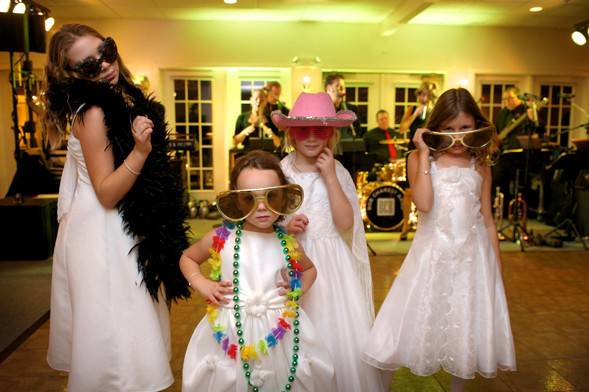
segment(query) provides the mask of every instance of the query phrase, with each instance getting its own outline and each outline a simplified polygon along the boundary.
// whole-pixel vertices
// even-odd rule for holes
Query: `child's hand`
[[[428,129],[424,128],[418,128],[413,138],[413,142],[419,151],[422,152],[429,154],[429,148],[425,143],[423,140],[422,136],[424,132],[429,131]]]
[[[201,275],[195,281],[193,285],[201,295],[212,303],[217,305],[229,303],[229,299],[225,298],[224,294],[232,294],[233,292],[232,284],[230,281],[226,281],[216,282],[206,278]]]
[[[335,161],[333,153],[329,148],[325,147],[322,153],[318,157],[316,162],[316,166],[319,170],[324,179],[331,178],[336,178]]]
[[[309,221],[305,214],[295,214],[285,227],[288,233],[297,235],[305,232]]]
[[[290,291],[290,287],[289,280],[288,272],[286,268],[282,268],[280,271],[280,274],[282,278],[281,280],[277,282],[276,287],[280,287],[279,294],[279,295],[284,296]]]

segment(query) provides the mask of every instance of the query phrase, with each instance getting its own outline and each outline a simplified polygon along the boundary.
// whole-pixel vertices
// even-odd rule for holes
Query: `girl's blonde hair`
[[[296,143],[290,131],[290,127],[285,130],[285,141],[283,150],[286,152],[290,152],[292,150],[296,150]],[[340,136],[340,132],[338,128],[334,127],[330,127],[333,131],[331,136],[328,140],[327,145],[328,148],[333,151],[339,140]]]
[[[104,41],[105,37],[92,27],[81,24],[65,24],[53,35],[50,41],[48,49],[48,59],[45,68],[45,73],[48,90],[54,85],[76,78],[76,74],[68,69],[69,61],[67,57],[68,51],[79,38],[85,36],[93,36]],[[71,115],[60,114],[52,110],[51,101],[45,98],[45,105],[47,109],[45,113],[43,121],[47,132],[47,138],[51,147],[56,147],[63,141]],[[119,68],[119,85],[133,85],[132,76],[130,72],[121,59],[120,55],[117,55],[117,61]]]
[[[481,112],[476,102],[468,90],[461,88],[454,88],[446,91],[440,96],[435,105],[425,127],[431,131],[442,132],[444,125],[455,118],[461,113],[469,115],[473,117],[475,121],[475,129],[481,128],[492,125]],[[496,132],[490,142],[486,147],[478,149],[469,149],[470,153],[475,157],[477,164],[481,165],[485,164],[490,165],[494,164],[495,157],[498,150],[498,140]],[[434,159],[441,154],[440,152],[433,152]]]

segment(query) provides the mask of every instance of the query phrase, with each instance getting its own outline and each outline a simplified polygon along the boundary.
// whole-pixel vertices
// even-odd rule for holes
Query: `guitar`
[[[499,140],[502,141],[516,128],[525,120],[528,115],[527,111],[522,114],[516,119],[512,121],[512,123],[505,127],[498,135]],[[538,111],[548,104],[548,98],[544,97],[536,106],[535,110]]]

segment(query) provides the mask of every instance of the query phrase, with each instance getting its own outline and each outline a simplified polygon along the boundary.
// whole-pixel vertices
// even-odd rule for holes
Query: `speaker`
[[[575,182],[575,199],[577,207],[575,217],[575,223],[582,236],[589,236],[589,169],[584,169],[579,172]]]
[[[0,215],[2,219],[0,226],[0,260],[44,260],[52,255],[57,232],[57,199],[26,199],[20,202],[13,198],[0,199]]]
[[[33,15],[6,13],[0,13],[0,40],[0,51],[5,52],[25,52],[24,18],[28,16],[29,36],[29,52],[46,53],[46,47],[45,17],[41,15]]]

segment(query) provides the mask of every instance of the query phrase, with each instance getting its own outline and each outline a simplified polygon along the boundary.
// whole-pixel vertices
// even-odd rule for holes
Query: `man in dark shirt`
[[[398,158],[402,158],[402,154],[395,144],[382,144],[381,142],[385,140],[390,140],[400,138],[401,134],[390,128],[390,119],[389,114],[386,110],[380,109],[375,116],[379,126],[367,132],[363,137],[366,147],[366,152],[375,154],[377,163],[387,163]]]
[[[339,128],[340,132],[340,139],[354,139],[362,137],[360,123],[358,116],[358,110],[356,106],[348,103],[345,101],[346,91],[344,77],[340,74],[331,74],[326,77],[324,84],[325,91],[331,98],[337,112],[341,110],[350,110],[356,114],[356,119],[353,124],[347,127]]]
[[[521,99],[518,97],[519,93],[519,89],[516,87],[508,87],[504,92],[502,98],[505,105],[498,114],[495,120],[495,124],[498,134],[499,134],[519,118],[527,113],[528,110]],[[526,135],[529,128],[530,127],[534,128],[534,124],[530,119],[530,113],[521,123],[505,136],[503,140],[500,140],[500,146],[502,151],[513,149],[522,148],[518,140],[517,141],[517,136]]]
[[[272,81],[267,83],[264,88],[267,93],[267,99],[264,111],[264,117],[270,120],[272,111],[280,110],[284,114],[288,116],[289,110],[284,103],[280,101],[281,89],[281,84],[277,81]],[[268,121],[267,126],[271,129],[274,136],[273,139],[279,138],[279,145],[275,149],[276,154],[281,157],[284,155],[284,133],[276,127],[272,121]]]

